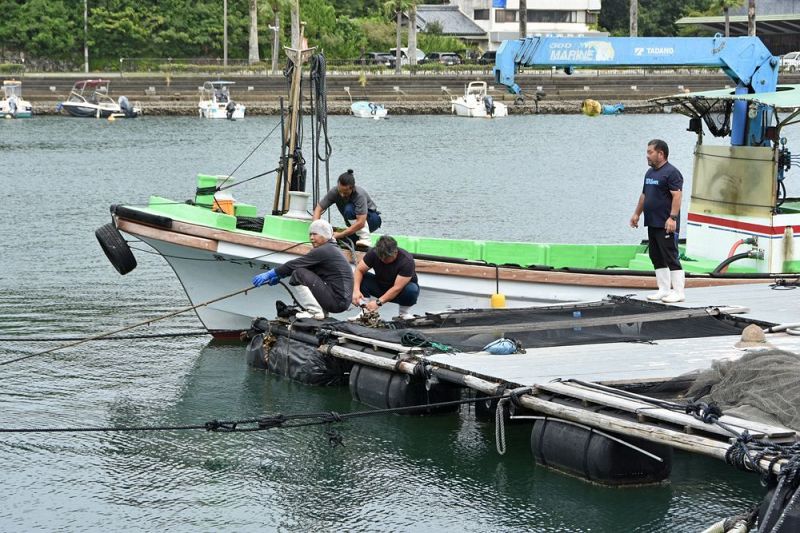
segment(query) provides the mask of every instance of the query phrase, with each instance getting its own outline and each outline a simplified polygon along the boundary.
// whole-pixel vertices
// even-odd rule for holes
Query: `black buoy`
[[[531,438],[531,448],[537,462],[591,481],[607,485],[653,484],[661,482],[669,477],[671,471],[672,449],[668,446],[629,437],[610,436],[585,426],[557,419],[545,418],[534,423]],[[640,450],[635,449],[614,439],[622,440]]]
[[[411,375],[398,373],[360,364],[354,364],[350,372],[350,389],[353,399],[375,408],[383,409],[419,406],[442,402],[457,401],[460,397],[460,389],[453,385],[441,382],[433,383]],[[453,412],[458,410],[459,405],[454,405],[425,410],[428,413],[435,413]],[[418,414],[422,411],[415,411],[408,414]]]

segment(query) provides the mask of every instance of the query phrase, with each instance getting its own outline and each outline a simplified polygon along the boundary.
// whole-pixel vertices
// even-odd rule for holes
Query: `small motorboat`
[[[0,116],[4,118],[31,118],[33,114],[31,103],[23,99],[21,95],[21,82],[16,80],[7,80],[3,82],[3,98],[0,102]]]
[[[201,89],[202,95],[198,106],[200,118],[223,119],[235,120],[238,119],[244,119],[245,113],[245,106],[234,102],[230,95],[229,86],[235,84],[235,82],[229,81],[206,81]]]
[[[386,118],[388,111],[383,105],[367,101],[356,101],[351,104],[351,110],[354,116],[360,118],[368,118],[379,119]]]
[[[125,96],[120,96],[118,100],[114,101],[109,94],[109,88],[110,80],[96,79],[79,81],[75,83],[67,100],[58,104],[57,111],[65,110],[70,116],[89,118],[136,118],[141,112],[141,108],[133,106]]]
[[[506,117],[508,114],[508,107],[503,103],[494,101],[493,97],[488,94],[487,82],[482,81],[475,81],[469,83],[465,90],[464,96],[460,97],[454,97],[451,102],[452,106],[452,113],[459,116],[483,118],[489,118]]]

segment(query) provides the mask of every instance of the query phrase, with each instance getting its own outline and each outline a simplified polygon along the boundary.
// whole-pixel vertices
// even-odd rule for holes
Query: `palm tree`
[[[248,59],[250,64],[258,63],[260,61],[259,54],[258,32],[257,21],[257,12],[258,8],[257,4],[257,0],[250,0],[249,3],[250,19],[249,42],[249,54]]]
[[[402,14],[415,4],[414,0],[388,0],[383,5],[384,11],[388,14],[394,14],[396,18],[396,40],[395,63],[395,74],[401,74],[401,59],[402,35],[401,31],[402,27]],[[414,52],[414,58],[416,58],[416,52]]]
[[[417,14],[416,9],[417,0],[411,0],[411,5],[409,9],[408,44],[408,52],[410,64],[412,66],[417,64],[417,45],[416,22],[416,18]]]
[[[724,30],[725,37],[730,37],[730,16],[729,12],[730,8],[741,7],[743,0],[716,0],[712,6],[713,11],[717,12],[722,9],[724,17],[724,24],[725,32]]]

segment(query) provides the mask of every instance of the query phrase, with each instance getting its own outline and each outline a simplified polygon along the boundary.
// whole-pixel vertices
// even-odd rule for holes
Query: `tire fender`
[[[129,246],[113,223],[109,223],[102,226],[95,231],[95,235],[103,251],[110,262],[121,275],[125,275],[136,268],[137,262]]]

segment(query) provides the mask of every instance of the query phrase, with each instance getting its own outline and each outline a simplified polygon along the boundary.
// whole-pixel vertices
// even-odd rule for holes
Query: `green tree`
[[[3,28],[0,32],[3,37],[4,47],[25,53],[28,57],[41,58],[75,60],[79,57],[78,52],[83,43],[82,34],[82,23],[78,25],[78,20],[82,18],[82,4],[79,10],[74,2],[66,2],[59,0],[30,0],[21,3],[12,10],[13,16],[8,16],[8,12],[4,12]]]
[[[679,19],[693,12],[704,11],[710,7],[713,0],[686,0],[682,1],[648,0],[638,0],[638,36],[675,36],[680,34],[679,30],[675,23]],[[630,0],[603,0],[599,21],[600,26],[614,36],[628,36],[630,29]]]

